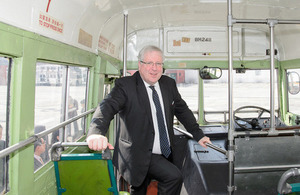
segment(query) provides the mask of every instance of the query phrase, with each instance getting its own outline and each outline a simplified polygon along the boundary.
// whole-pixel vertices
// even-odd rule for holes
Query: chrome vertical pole
[[[229,144],[228,148],[229,176],[229,182],[227,187],[229,195],[233,194],[234,190],[235,190],[234,183],[234,138],[233,134],[234,130],[233,109],[233,75],[232,77],[233,69],[233,56],[232,43],[232,39],[233,23],[234,23],[232,15],[232,0],[228,0],[228,17],[227,21],[228,27],[228,90],[229,120],[228,138]]]
[[[232,107],[233,101],[233,75],[232,77],[233,69],[233,60],[232,41],[232,30],[233,20],[231,12],[231,1],[233,0],[229,0],[228,3],[228,94],[229,116],[229,128],[228,137],[229,141],[232,141],[233,139],[233,132],[234,128],[233,123],[234,125],[233,116],[233,105]]]
[[[123,76],[126,76],[127,68],[127,35],[128,19],[128,12],[126,9],[124,12],[124,19],[123,36]]]
[[[270,30],[270,128],[269,135],[274,135],[278,134],[276,130],[275,129],[275,108],[274,101],[275,103],[274,86],[275,66],[274,63],[274,26],[278,23],[277,20],[268,20],[268,22]]]

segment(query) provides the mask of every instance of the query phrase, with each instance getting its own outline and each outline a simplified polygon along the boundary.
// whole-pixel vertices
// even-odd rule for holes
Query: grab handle
[[[51,160],[54,161],[58,161],[60,160],[61,152],[63,151],[64,147],[87,147],[88,145],[88,143],[86,142],[58,142],[54,144],[53,144],[50,151],[51,156]],[[106,148],[102,153],[102,159],[112,159],[112,155],[110,149]]]

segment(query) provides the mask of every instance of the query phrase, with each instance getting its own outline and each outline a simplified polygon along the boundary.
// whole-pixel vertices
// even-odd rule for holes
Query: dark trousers
[[[148,186],[151,180],[154,179],[158,181],[158,195],[178,195],[180,194],[183,181],[182,175],[180,170],[171,162],[167,159],[161,155],[152,154],[151,162],[150,165],[148,173],[146,177],[146,178],[141,186],[131,186],[131,194],[134,195],[146,195],[147,189]]]

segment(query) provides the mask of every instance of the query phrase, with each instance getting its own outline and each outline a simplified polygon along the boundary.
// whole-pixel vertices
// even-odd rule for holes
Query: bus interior
[[[0,165],[0,193],[9,195],[68,194],[123,194],[130,193],[128,185],[111,166],[103,171],[99,164],[81,160],[78,164],[74,159],[84,153],[92,159],[109,159],[106,154],[99,155],[87,149],[85,141],[91,119],[96,107],[111,90],[114,86],[116,79],[131,75],[138,70],[138,53],[145,45],[154,45],[162,49],[164,56],[164,74],[175,80],[180,94],[194,114],[201,129],[213,142],[208,148],[201,147],[185,129],[179,121],[174,120],[174,131],[177,141],[182,143],[182,172],[184,180],[182,195],[215,194],[297,194],[300,190],[300,109],[300,2],[289,0],[155,0],[62,0],[58,1],[52,0],[2,0],[0,8]],[[115,133],[119,126],[118,115],[111,122],[107,136],[110,143],[115,143]],[[42,159],[40,164],[34,161],[37,155]],[[155,185],[148,194],[156,194]],[[87,181],[95,178],[95,183]],[[97,188],[102,183],[105,187]],[[83,174],[75,173],[75,169]]]

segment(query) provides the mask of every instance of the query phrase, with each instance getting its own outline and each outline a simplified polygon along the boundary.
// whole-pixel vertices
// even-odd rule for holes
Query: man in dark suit
[[[34,144],[34,169],[35,171],[44,165],[44,162],[41,156],[44,152],[45,154],[45,144],[46,144],[43,138],[39,138]]]
[[[173,195],[180,194],[182,183],[182,175],[179,169],[173,163],[173,158],[176,153],[174,139],[173,121],[174,115],[204,148],[206,143],[211,143],[209,138],[205,136],[197,123],[193,114],[179,94],[175,81],[173,79],[163,75],[163,54],[161,50],[154,46],[146,46],[140,52],[138,57],[139,63],[139,71],[132,76],[122,78],[117,80],[114,87],[111,92],[99,105],[93,116],[89,130],[87,140],[90,149],[98,151],[104,150],[105,148],[114,149],[113,162],[122,176],[131,186],[131,191],[133,195],[139,194],[146,195],[147,186],[152,178],[159,182],[158,187],[159,194],[168,194]],[[117,133],[115,147],[110,144],[105,136],[107,132],[110,122],[118,112],[120,116],[120,129]]]

